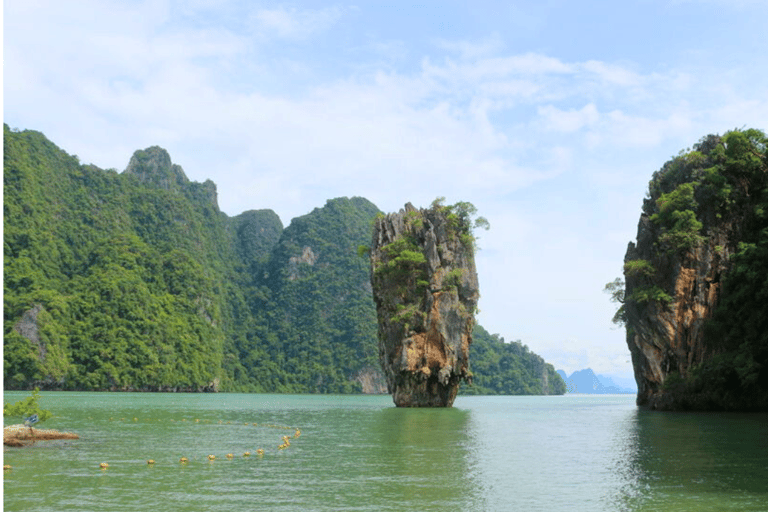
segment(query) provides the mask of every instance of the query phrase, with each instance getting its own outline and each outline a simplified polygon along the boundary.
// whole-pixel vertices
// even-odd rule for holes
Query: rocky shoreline
[[[21,447],[32,445],[37,441],[50,440],[73,439],[79,439],[78,434],[48,429],[37,429],[21,424],[16,424],[4,427],[3,436],[4,446]]]

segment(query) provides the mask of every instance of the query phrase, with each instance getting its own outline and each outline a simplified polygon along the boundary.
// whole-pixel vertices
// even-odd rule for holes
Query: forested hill
[[[123,173],[82,164],[35,131],[13,131],[4,125],[4,383],[6,390],[39,386],[44,389],[293,392],[384,392],[376,339],[376,316],[371,294],[367,260],[357,256],[357,246],[370,243],[371,224],[379,209],[364,198],[337,198],[293,221],[286,229],[272,210],[253,210],[230,218],[219,210],[214,182],[192,183],[161,147],[136,151]],[[478,393],[562,393],[544,365],[530,363],[537,355],[516,349],[480,331],[471,355]]]

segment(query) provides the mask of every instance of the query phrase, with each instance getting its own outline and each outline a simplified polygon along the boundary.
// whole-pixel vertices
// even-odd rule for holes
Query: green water
[[[362,511],[439,510],[537,511],[768,510],[768,415],[668,414],[637,410],[633,396],[496,397],[458,397],[453,409],[396,409],[388,396],[76,393],[43,393],[42,405],[58,415],[40,427],[78,432],[80,440],[41,442],[30,448],[5,448],[4,463],[14,466],[4,472],[4,510],[9,511],[265,510],[300,511],[358,510]],[[279,449],[283,436],[294,436],[297,428],[301,431],[286,449]],[[5,402],[16,401],[28,393],[4,393]],[[101,461],[110,464],[106,471],[99,468]],[[185,465],[178,462],[183,455],[190,460]]]

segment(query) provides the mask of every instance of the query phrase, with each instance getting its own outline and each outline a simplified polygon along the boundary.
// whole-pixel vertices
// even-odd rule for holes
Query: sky
[[[706,135],[743,127],[768,130],[768,41],[765,37],[768,2],[760,0],[535,0],[335,3],[331,1],[275,2],[222,0],[78,1],[5,0],[3,7],[3,119],[11,128],[37,130],[83,162],[123,171],[134,151],[159,144],[193,181],[215,181],[221,210],[231,216],[253,209],[274,209],[285,225],[335,197],[363,196],[386,212],[398,211],[408,202],[427,208],[436,197],[473,203],[490,224],[490,231],[481,231],[477,261],[481,292],[479,324],[509,341],[518,339],[566,373],[589,367],[598,373],[631,380],[632,368],[623,330],[610,323],[615,309],[602,287],[620,275],[627,243],[634,240],[642,204],[652,172]]]

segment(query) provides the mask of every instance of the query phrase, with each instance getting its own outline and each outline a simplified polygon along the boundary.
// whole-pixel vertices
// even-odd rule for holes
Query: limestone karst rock
[[[371,251],[371,280],[378,319],[379,355],[389,391],[398,407],[444,407],[452,405],[462,380],[469,380],[469,347],[479,293],[474,257],[474,245],[469,218],[437,203],[430,209],[416,209],[409,202],[403,210],[375,219]]]
[[[656,287],[670,298],[660,295],[659,299],[650,298],[644,301],[630,300],[626,305],[628,320],[627,342],[631,353],[638,390],[637,405],[666,409],[671,406],[669,396],[665,396],[663,385],[668,375],[674,372],[685,377],[694,365],[701,364],[708,352],[703,335],[703,325],[712,314],[717,301],[721,279],[725,271],[725,261],[731,251],[726,244],[722,244],[724,233],[713,234],[710,240],[678,257],[666,254],[654,255],[655,242],[654,227],[645,214],[638,225],[638,244],[630,243],[624,262],[651,261],[658,275],[651,286],[646,275],[626,275],[627,288],[625,293],[629,297],[641,290]],[[714,250],[715,246],[721,244],[724,249],[719,252]]]
[[[764,329],[754,327],[766,317],[766,301],[760,298],[766,276],[761,269],[762,263],[746,265],[744,261],[760,262],[766,259],[754,255],[767,243],[768,225],[765,207],[768,178],[768,159],[765,155],[765,136],[755,129],[705,137],[690,151],[671,160],[653,175],[638,227],[637,241],[629,243],[624,262],[625,289],[622,315],[627,327],[627,343],[631,353],[638,389],[637,404],[655,409],[714,409],[737,410],[763,409],[768,406],[763,390],[768,380]],[[744,299],[733,300],[735,290],[749,287],[754,282],[755,293]],[[736,282],[734,270],[737,261],[746,277]],[[746,323],[753,326],[742,333],[733,328]]]

